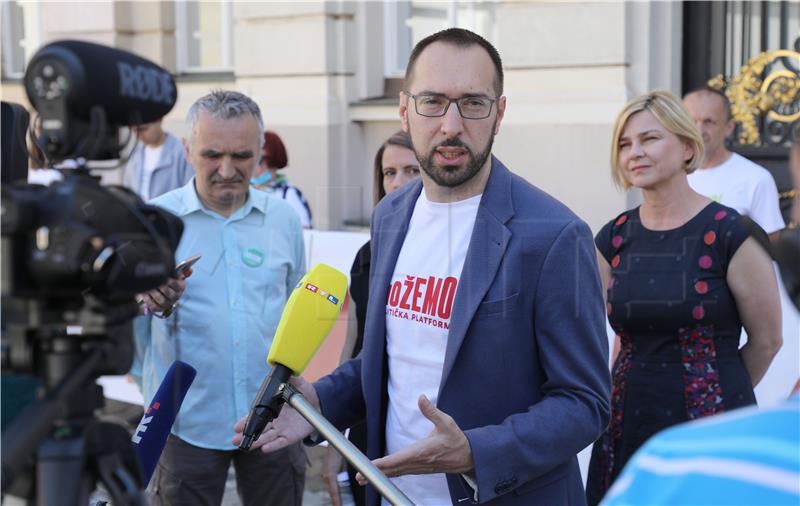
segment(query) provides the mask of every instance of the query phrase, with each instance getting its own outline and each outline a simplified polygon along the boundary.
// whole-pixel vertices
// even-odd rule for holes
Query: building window
[[[497,0],[470,1],[462,0],[430,0],[426,1],[414,0],[384,0],[384,46],[385,78],[403,78],[407,62],[414,45],[423,38],[437,31],[450,27],[458,27],[468,29],[492,41],[494,40],[495,18],[495,7]]]
[[[40,2],[11,0],[2,2],[2,61],[4,78],[22,78],[27,63],[39,47],[41,39],[39,21]]]
[[[175,3],[176,14],[177,65],[179,73],[231,71],[233,66],[232,57],[232,18],[230,1],[212,2],[197,0],[180,0]]]

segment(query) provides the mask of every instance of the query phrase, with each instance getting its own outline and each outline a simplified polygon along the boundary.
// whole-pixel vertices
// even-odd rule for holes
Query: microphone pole
[[[382,496],[395,506],[413,506],[411,500],[401,491],[362,453],[340,432],[311,405],[295,387],[288,383],[284,383],[280,391],[284,401],[290,405],[314,427],[337,450],[375,487]]]

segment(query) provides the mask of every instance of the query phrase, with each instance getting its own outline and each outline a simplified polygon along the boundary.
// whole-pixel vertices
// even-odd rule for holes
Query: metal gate
[[[785,219],[796,191],[793,187],[788,169],[788,151],[793,130],[800,128],[800,1],[754,2],[750,1],[696,2],[686,1],[683,5],[683,44],[682,85],[684,93],[706,85],[724,90],[732,104],[737,127],[728,142],[729,148],[764,166],[772,172],[778,187]]]

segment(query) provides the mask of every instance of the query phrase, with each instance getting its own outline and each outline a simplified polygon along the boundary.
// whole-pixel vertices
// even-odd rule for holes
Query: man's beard
[[[476,155],[458,138],[449,139],[432,148],[427,157],[421,157],[419,153],[415,148],[415,153],[422,169],[438,186],[449,188],[455,188],[465,183],[473,178],[481,169],[490,155],[492,149],[495,129],[493,124],[490,137],[484,150],[480,152]],[[455,166],[436,166],[432,160],[435,152],[438,147],[458,147],[462,148],[467,152],[468,160],[466,167],[461,169]]]

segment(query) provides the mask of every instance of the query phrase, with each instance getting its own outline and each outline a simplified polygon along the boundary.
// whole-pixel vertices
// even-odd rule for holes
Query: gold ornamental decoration
[[[759,143],[760,135],[757,124],[757,118],[767,115],[772,120],[789,124],[800,119],[800,77],[796,70],[788,68],[771,69],[776,62],[787,60],[792,61],[795,69],[800,68],[800,52],[782,49],[762,53],[749,60],[746,65],[742,66],[739,75],[728,81],[721,74],[707,81],[709,86],[718,90],[725,89],[725,94],[731,104],[731,110],[734,121],[741,125],[739,136],[739,143],[745,145],[755,145]],[[770,73],[764,77],[765,69]]]

